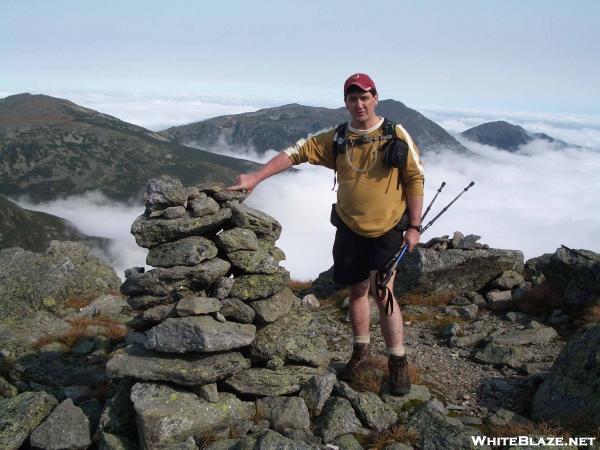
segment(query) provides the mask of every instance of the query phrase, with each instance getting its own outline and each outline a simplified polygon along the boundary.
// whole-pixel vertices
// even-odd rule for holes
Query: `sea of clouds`
[[[476,234],[492,247],[523,250],[526,259],[552,252],[561,245],[600,251],[600,150],[600,118],[592,116],[570,116],[480,111],[456,111],[421,109],[423,113],[455,135],[473,126],[494,120],[505,120],[522,126],[530,132],[543,132],[569,143],[590,148],[568,148],[561,150],[543,141],[534,141],[512,153],[460,139],[477,157],[469,157],[448,152],[432,153],[424,149],[423,159],[426,172],[426,204],[430,201],[442,181],[448,184],[438,199],[429,218],[450,201],[472,180],[476,185],[453,205],[428,231],[423,240],[460,230],[465,234]],[[331,248],[335,230],[329,223],[329,213],[336,194],[331,191],[333,176],[330,170],[305,164],[295,173],[283,173],[262,182],[247,200],[248,205],[265,211],[282,223],[283,233],[277,245],[285,251],[287,259],[283,264],[296,279],[312,279],[332,265]],[[17,200],[22,206],[51,213],[71,221],[84,233],[113,239],[109,259],[121,277],[125,268],[144,265],[146,250],[138,248],[128,230],[135,217],[143,212],[142,204],[121,204],[110,201],[97,192],[35,205],[23,200]],[[180,97],[167,104],[149,103],[144,99],[72,99],[78,103],[151,129],[187,123],[207,117],[258,109],[248,102],[220,101],[193,98],[190,104]],[[232,148],[222,142],[211,150],[226,155],[264,162],[276,154],[274,150],[260,156],[253,148]],[[202,104],[203,111],[193,111],[196,104]]]

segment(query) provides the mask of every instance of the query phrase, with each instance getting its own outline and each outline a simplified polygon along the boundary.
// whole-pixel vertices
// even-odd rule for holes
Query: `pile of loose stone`
[[[132,324],[137,331],[130,334],[127,346],[117,351],[106,366],[108,374],[119,386],[102,417],[100,430],[102,443],[108,448],[137,439],[142,448],[160,448],[183,441],[192,448],[210,437],[219,439],[215,445],[243,444],[245,448],[317,448],[336,439],[354,439],[349,433],[384,429],[397,421],[397,412],[376,394],[355,392],[345,383],[337,382],[335,371],[328,367],[330,360],[325,339],[315,326],[311,296],[301,300],[288,289],[289,273],[278,264],[286,256],[274,245],[281,232],[281,225],[269,215],[243,205],[243,193],[226,191],[220,185],[205,185],[186,189],[178,180],[163,177],[149,182],[145,198],[146,212],[133,223],[132,230],[138,244],[149,249],[147,262],[156,268],[148,271],[138,268],[129,269],[120,291],[129,296],[128,304],[140,313]],[[131,420],[123,410],[130,399],[133,404],[137,433],[133,435]]]

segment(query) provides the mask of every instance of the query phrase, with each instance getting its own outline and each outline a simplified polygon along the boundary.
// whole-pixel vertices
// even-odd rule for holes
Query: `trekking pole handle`
[[[445,187],[446,183],[445,181],[441,183],[441,184],[437,191],[437,192],[432,200],[428,206],[425,212],[421,218],[421,222],[423,222],[424,218],[426,217],[435,201],[442,190]]]
[[[395,268],[406,252],[408,248],[408,244],[404,244],[399,252],[390,260],[386,266],[386,275],[383,279],[378,282],[378,289],[384,289],[388,282],[391,278]]]

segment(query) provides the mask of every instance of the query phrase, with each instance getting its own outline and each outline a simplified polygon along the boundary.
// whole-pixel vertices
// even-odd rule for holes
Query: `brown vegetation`
[[[498,437],[506,436],[506,437],[531,435],[532,436],[561,436],[567,438],[572,436],[571,432],[560,427],[546,422],[538,422],[540,423],[522,424],[516,424],[498,425],[494,426],[490,425],[484,428],[487,435]]]
[[[288,287],[296,294],[311,287],[312,287],[313,280],[303,280],[291,279],[288,284]]]
[[[411,445],[418,439],[418,433],[414,429],[405,427],[404,425],[398,424],[390,427],[378,433],[374,433],[370,438],[367,447],[374,450],[383,450],[393,443],[398,442]]]
[[[39,338],[34,344],[34,348],[40,348],[52,342],[61,342],[70,349],[75,344],[81,339],[87,337],[99,334],[96,327],[101,327],[102,331],[101,333],[115,341],[122,341],[127,335],[127,330],[126,326],[122,324],[101,316],[91,317],[77,318],[69,321],[72,328],[65,333],[57,335],[49,335]]]
[[[600,303],[597,303],[585,309],[583,312],[581,319],[584,324],[595,324],[600,323]]]

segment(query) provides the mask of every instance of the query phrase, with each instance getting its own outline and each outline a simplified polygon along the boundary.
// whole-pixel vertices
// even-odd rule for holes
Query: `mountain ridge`
[[[211,181],[229,183],[240,173],[249,171],[259,167],[256,163],[187,147],[170,141],[163,136],[139,126],[130,124],[112,116],[83,107],[67,100],[44,95],[18,94],[0,100],[0,193],[10,196],[28,195],[35,201],[48,200],[97,189],[111,199],[126,200],[138,197],[147,179],[165,174],[178,177],[190,184]]]
[[[230,146],[253,146],[260,155],[271,149],[281,150],[293,144],[299,139],[349,120],[348,113],[344,107],[334,109],[322,107],[316,107],[293,103],[270,108],[264,108],[253,112],[220,116],[189,124],[165,129],[158,133],[176,142],[194,147],[207,148],[217,146],[222,142]],[[376,109],[377,113],[403,125],[408,131],[424,153],[444,149],[466,154],[472,153],[441,127],[418,112],[395,100],[380,100]]]

